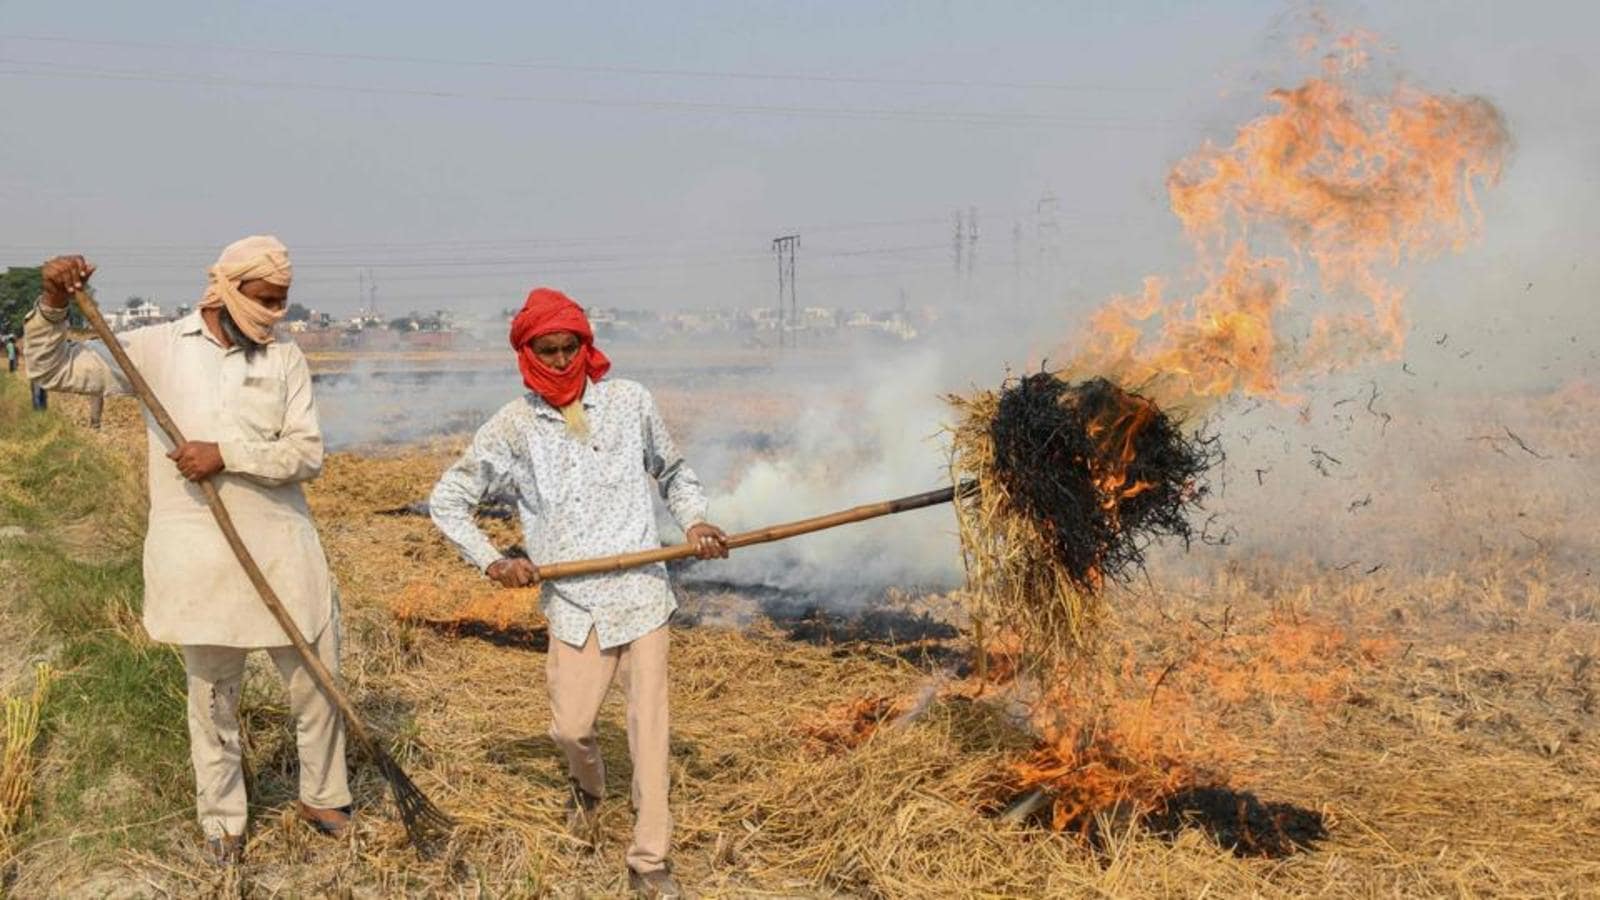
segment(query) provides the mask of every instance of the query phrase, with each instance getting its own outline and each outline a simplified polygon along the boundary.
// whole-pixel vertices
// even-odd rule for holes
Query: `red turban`
[[[610,368],[610,361],[595,345],[592,328],[581,306],[559,291],[547,288],[536,288],[530,292],[523,308],[511,322],[510,342],[518,357],[518,362],[525,385],[559,410],[581,398],[586,380],[599,381]],[[542,362],[532,350],[532,342],[538,337],[559,332],[572,332],[580,341],[579,351],[565,370],[559,371]]]

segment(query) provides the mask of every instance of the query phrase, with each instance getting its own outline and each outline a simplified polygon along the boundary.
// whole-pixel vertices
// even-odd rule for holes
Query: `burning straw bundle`
[[[1070,661],[1089,649],[1105,611],[1102,589],[1107,581],[1122,581],[1140,568],[1148,543],[1162,535],[1190,539],[1189,511],[1206,494],[1205,473],[1221,456],[1213,441],[1183,432],[1180,424],[1147,399],[1100,378],[1074,383],[1044,371],[1007,383],[1000,391],[950,398],[962,416],[952,435],[952,475],[958,483],[969,479],[977,486],[956,503],[969,582],[976,596],[975,621],[990,621],[1020,636],[1034,662],[1049,667]]]

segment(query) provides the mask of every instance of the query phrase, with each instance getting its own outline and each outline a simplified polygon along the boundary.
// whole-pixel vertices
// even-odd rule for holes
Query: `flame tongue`
[[[1240,391],[1282,398],[1281,381],[1309,371],[1343,366],[1374,355],[1396,356],[1403,347],[1405,291],[1391,279],[1400,263],[1463,247],[1482,224],[1474,186],[1497,181],[1510,141],[1498,109],[1482,98],[1441,96],[1402,86],[1382,95],[1363,93],[1351,84],[1367,61],[1370,35],[1358,34],[1338,39],[1321,76],[1268,95],[1277,109],[1242,126],[1229,147],[1206,146],[1177,165],[1166,179],[1171,207],[1192,241],[1203,286],[1190,297],[1169,298],[1164,280],[1149,277],[1141,295],[1114,298],[1090,320],[1092,334],[1072,368],[1076,374],[1106,375],[1152,394],[1163,406]],[[1283,312],[1301,287],[1314,288],[1319,304],[1305,340],[1293,349],[1284,338]]]
[[[1086,430],[1089,437],[1095,439],[1095,455],[1088,463],[1094,473],[1102,507],[1114,515],[1122,503],[1156,486],[1153,481],[1135,481],[1130,484],[1128,473],[1137,456],[1136,442],[1145,428],[1155,418],[1157,411],[1153,404],[1139,396],[1119,392],[1115,397],[1115,404],[1090,423]]]

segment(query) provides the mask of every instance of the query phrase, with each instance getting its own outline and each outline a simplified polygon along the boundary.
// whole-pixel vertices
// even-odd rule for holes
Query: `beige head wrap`
[[[253,235],[228,245],[208,272],[209,285],[198,307],[202,309],[224,307],[245,336],[258,343],[269,343],[274,339],[272,328],[286,314],[284,309],[272,310],[239,292],[240,283],[251,280],[264,280],[272,284],[287,287],[291,284],[292,271],[287,249],[275,236]]]

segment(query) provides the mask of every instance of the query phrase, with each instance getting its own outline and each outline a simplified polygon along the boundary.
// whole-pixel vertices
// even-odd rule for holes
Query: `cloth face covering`
[[[523,308],[513,320],[510,331],[510,344],[517,353],[519,366],[525,386],[572,419],[565,411],[581,399],[586,381],[599,381],[610,369],[610,361],[594,344],[593,330],[582,308],[563,293],[549,288],[537,288],[530,292]],[[581,341],[579,351],[565,370],[556,370],[539,359],[531,345],[536,338],[557,332],[571,332]]]
[[[285,315],[285,309],[271,309],[239,292],[239,286],[243,281],[260,280],[287,288],[292,281],[292,270],[287,249],[275,236],[253,235],[228,245],[208,272],[209,283],[198,309],[225,308],[235,324],[246,337],[260,345],[274,341],[273,328]]]

